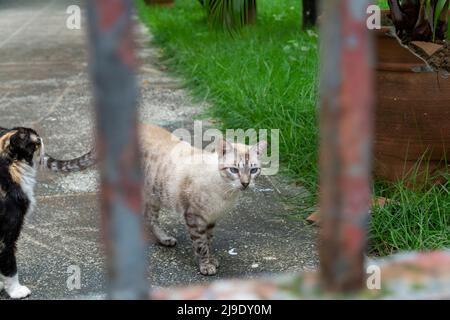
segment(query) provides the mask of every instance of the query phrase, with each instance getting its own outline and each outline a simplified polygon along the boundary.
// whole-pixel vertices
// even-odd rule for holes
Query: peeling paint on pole
[[[321,213],[323,222],[320,234],[320,252],[322,281],[326,289],[332,291],[350,291],[360,289],[364,280],[363,261],[369,215],[371,158],[373,122],[373,65],[372,61],[373,51],[371,37],[364,18],[369,1],[358,0],[358,6],[354,0],[342,0],[340,1],[323,1],[324,16],[322,21],[322,32],[321,109],[321,140],[320,171],[321,175],[320,202]]]
[[[133,48],[132,19],[131,20],[133,0],[88,0],[88,12],[90,48],[90,66],[95,98],[97,121],[97,148],[101,162],[101,193],[102,227],[107,256],[109,283],[109,297],[116,299],[143,299],[148,297],[148,287],[146,273],[146,247],[143,230],[142,203],[142,177],[140,166],[137,133],[137,98],[138,94],[135,76],[135,62]]]

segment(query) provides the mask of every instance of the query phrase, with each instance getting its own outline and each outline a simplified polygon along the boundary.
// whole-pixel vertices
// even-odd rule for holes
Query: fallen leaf
[[[376,197],[372,198],[372,206],[378,206],[383,207],[386,203],[388,200],[384,197]]]
[[[319,210],[317,210],[311,214],[306,220],[311,223],[315,223],[320,221],[319,215],[320,216]]]

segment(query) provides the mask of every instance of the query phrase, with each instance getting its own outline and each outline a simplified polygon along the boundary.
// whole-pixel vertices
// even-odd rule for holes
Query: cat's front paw
[[[209,260],[209,262],[215,266],[217,270],[218,267],[219,268],[220,265],[219,260],[213,257],[212,256]]]
[[[163,238],[159,240],[160,244],[167,247],[174,247],[177,243],[177,242],[176,238],[168,236],[168,237]]]
[[[22,299],[28,297],[31,293],[31,292],[26,286],[18,285],[19,286],[15,286],[7,291],[8,295],[13,299]]]
[[[1,292],[4,288],[4,283],[0,281],[0,290]]]
[[[215,265],[213,263],[209,262],[205,262],[199,264],[200,273],[203,275],[210,276],[214,275],[217,273],[217,269]]]

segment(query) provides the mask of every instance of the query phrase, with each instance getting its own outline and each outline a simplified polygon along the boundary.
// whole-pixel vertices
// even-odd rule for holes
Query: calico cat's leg
[[[175,246],[177,242],[176,238],[168,235],[161,227],[158,220],[159,218],[160,205],[156,199],[150,201],[146,201],[145,212],[146,216],[149,218],[150,222],[151,230],[154,235],[159,243],[164,246],[171,247]]]
[[[199,266],[200,273],[204,275],[215,275],[217,271],[216,259],[212,257],[208,237],[208,225],[204,218],[189,211],[189,208],[185,213],[185,218],[189,233],[191,238],[195,256],[196,256]]]
[[[31,291],[25,286],[20,285],[19,280],[17,269],[15,254],[13,248],[8,248],[3,250],[0,254],[0,281],[3,282],[4,288],[8,295],[13,299],[21,299],[26,297],[30,295]]]

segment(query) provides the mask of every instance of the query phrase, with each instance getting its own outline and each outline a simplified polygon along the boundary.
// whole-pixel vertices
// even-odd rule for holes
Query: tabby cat
[[[215,275],[219,266],[218,260],[213,257],[211,247],[213,232],[217,219],[234,205],[240,192],[254,186],[255,180],[261,173],[261,156],[267,146],[266,141],[261,141],[255,145],[251,146],[219,140],[217,144],[216,152],[208,152],[195,148],[164,129],[154,125],[141,125],[139,131],[145,182],[144,196],[145,202],[145,213],[150,222],[151,230],[161,245],[170,247],[176,245],[176,239],[165,232],[161,227],[158,221],[160,209],[165,208],[175,211],[184,217],[192,242],[194,253],[198,263],[200,273],[204,275]],[[42,153],[41,165],[54,172],[70,172],[79,171],[91,166],[96,162],[95,149],[77,159],[65,161],[55,159]]]
[[[184,217],[190,236],[201,275],[215,275],[220,264],[217,259],[213,257],[211,246],[213,229],[218,218],[234,205],[239,193],[248,188],[254,186],[255,180],[261,173],[261,155],[268,145],[264,140],[253,146],[249,146],[241,144],[233,144],[224,140],[218,140],[216,152],[211,153],[193,147],[162,128],[150,125],[142,125],[140,129],[141,148],[143,155],[143,164],[145,176],[145,213],[149,218],[152,231],[160,244],[170,247],[176,245],[176,239],[168,234],[160,227],[158,220],[160,209],[164,207],[175,211]]]
[[[31,292],[27,287],[20,285],[15,254],[16,246],[23,224],[25,216],[33,211],[35,204],[34,189],[36,172],[39,164],[48,166],[52,171],[72,171],[81,170],[92,164],[89,160],[89,154],[77,159],[69,161],[61,161],[44,154],[44,145],[42,140],[34,130],[29,128],[18,127],[13,129],[0,128],[0,290],[4,289],[11,298],[18,299],[27,297]]]

